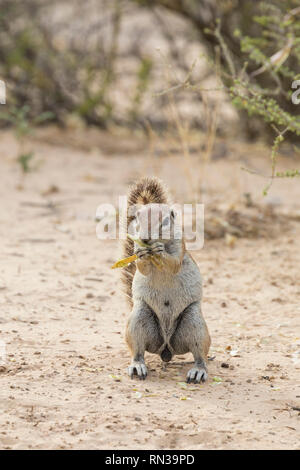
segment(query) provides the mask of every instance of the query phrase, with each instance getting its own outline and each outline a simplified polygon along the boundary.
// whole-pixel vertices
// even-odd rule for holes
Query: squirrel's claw
[[[194,383],[196,384],[201,382],[205,382],[208,376],[206,370],[203,368],[194,367],[188,371],[186,381],[188,383]]]
[[[132,363],[128,368],[128,373],[131,379],[133,379],[135,374],[141,380],[145,380],[147,376],[147,368],[145,364],[141,363]]]
[[[148,247],[137,247],[137,250],[136,248],[135,253],[139,259],[143,258],[147,258],[154,254],[159,254],[163,252],[165,248],[164,249],[164,244],[160,242],[154,242]]]
[[[158,242],[153,242],[151,245],[151,249],[152,253],[157,254],[161,253],[166,250],[165,249],[164,243],[157,241]]]
[[[141,248],[138,248],[135,252],[135,253],[139,259],[142,258],[146,258],[152,254],[151,251],[152,250],[148,248],[144,248],[145,247]]]

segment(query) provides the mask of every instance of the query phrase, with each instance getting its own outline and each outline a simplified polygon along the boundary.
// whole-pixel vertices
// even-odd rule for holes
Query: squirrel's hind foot
[[[131,379],[133,379],[135,374],[141,380],[145,380],[147,376],[147,368],[145,364],[141,362],[137,361],[133,361],[131,365],[128,368],[128,373]]]
[[[188,383],[195,383],[195,384],[206,381],[208,376],[207,372],[204,368],[198,367],[194,367],[190,369],[187,374],[186,381]]]

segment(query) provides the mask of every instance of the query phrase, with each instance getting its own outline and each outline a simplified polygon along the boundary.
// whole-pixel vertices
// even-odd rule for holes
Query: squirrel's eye
[[[169,217],[167,217],[163,220],[162,225],[163,226],[165,226],[169,224]]]

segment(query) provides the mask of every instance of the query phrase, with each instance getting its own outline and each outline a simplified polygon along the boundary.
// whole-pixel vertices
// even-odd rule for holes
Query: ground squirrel
[[[126,327],[126,340],[132,354],[132,361],[127,371],[132,379],[135,374],[141,379],[145,379],[147,375],[147,369],[144,359],[144,351],[159,354],[164,362],[169,362],[175,354],[181,355],[189,352],[193,354],[195,362],[194,367],[190,369],[187,375],[187,382],[199,383],[207,379],[206,357],[211,343],[206,323],[201,313],[202,283],[199,268],[191,256],[186,250],[184,239],[174,236],[175,219],[176,215],[168,204],[167,192],[161,181],[156,178],[143,178],[134,185],[129,192],[127,225],[135,232],[135,236],[151,247],[142,247],[129,239],[125,241],[124,252],[125,257],[136,254],[138,259],[122,270],[128,298],[132,307],[132,311]],[[153,227],[150,222],[153,214],[158,216],[157,221],[158,238],[154,239],[150,234]],[[159,254],[163,262],[163,266],[159,267],[152,263],[151,259],[153,254]],[[171,237],[164,239],[164,226],[169,226]],[[135,213],[131,213],[131,207],[135,207]]]

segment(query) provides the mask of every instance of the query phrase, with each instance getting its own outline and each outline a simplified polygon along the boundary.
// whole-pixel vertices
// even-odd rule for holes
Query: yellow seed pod
[[[133,262],[137,259],[137,255],[135,254],[131,256],[120,260],[115,263],[111,268],[113,269],[118,268],[123,268],[127,266],[129,264]]]
[[[129,264],[137,260],[137,255],[135,254],[131,256],[120,260],[115,263],[111,268],[113,269],[118,268],[123,268],[127,266]],[[160,255],[156,254],[152,254],[150,258],[152,263],[157,269],[162,270],[164,265],[163,261]],[[142,247],[149,247],[149,245],[139,239],[134,237],[129,234],[127,234],[128,238]]]

